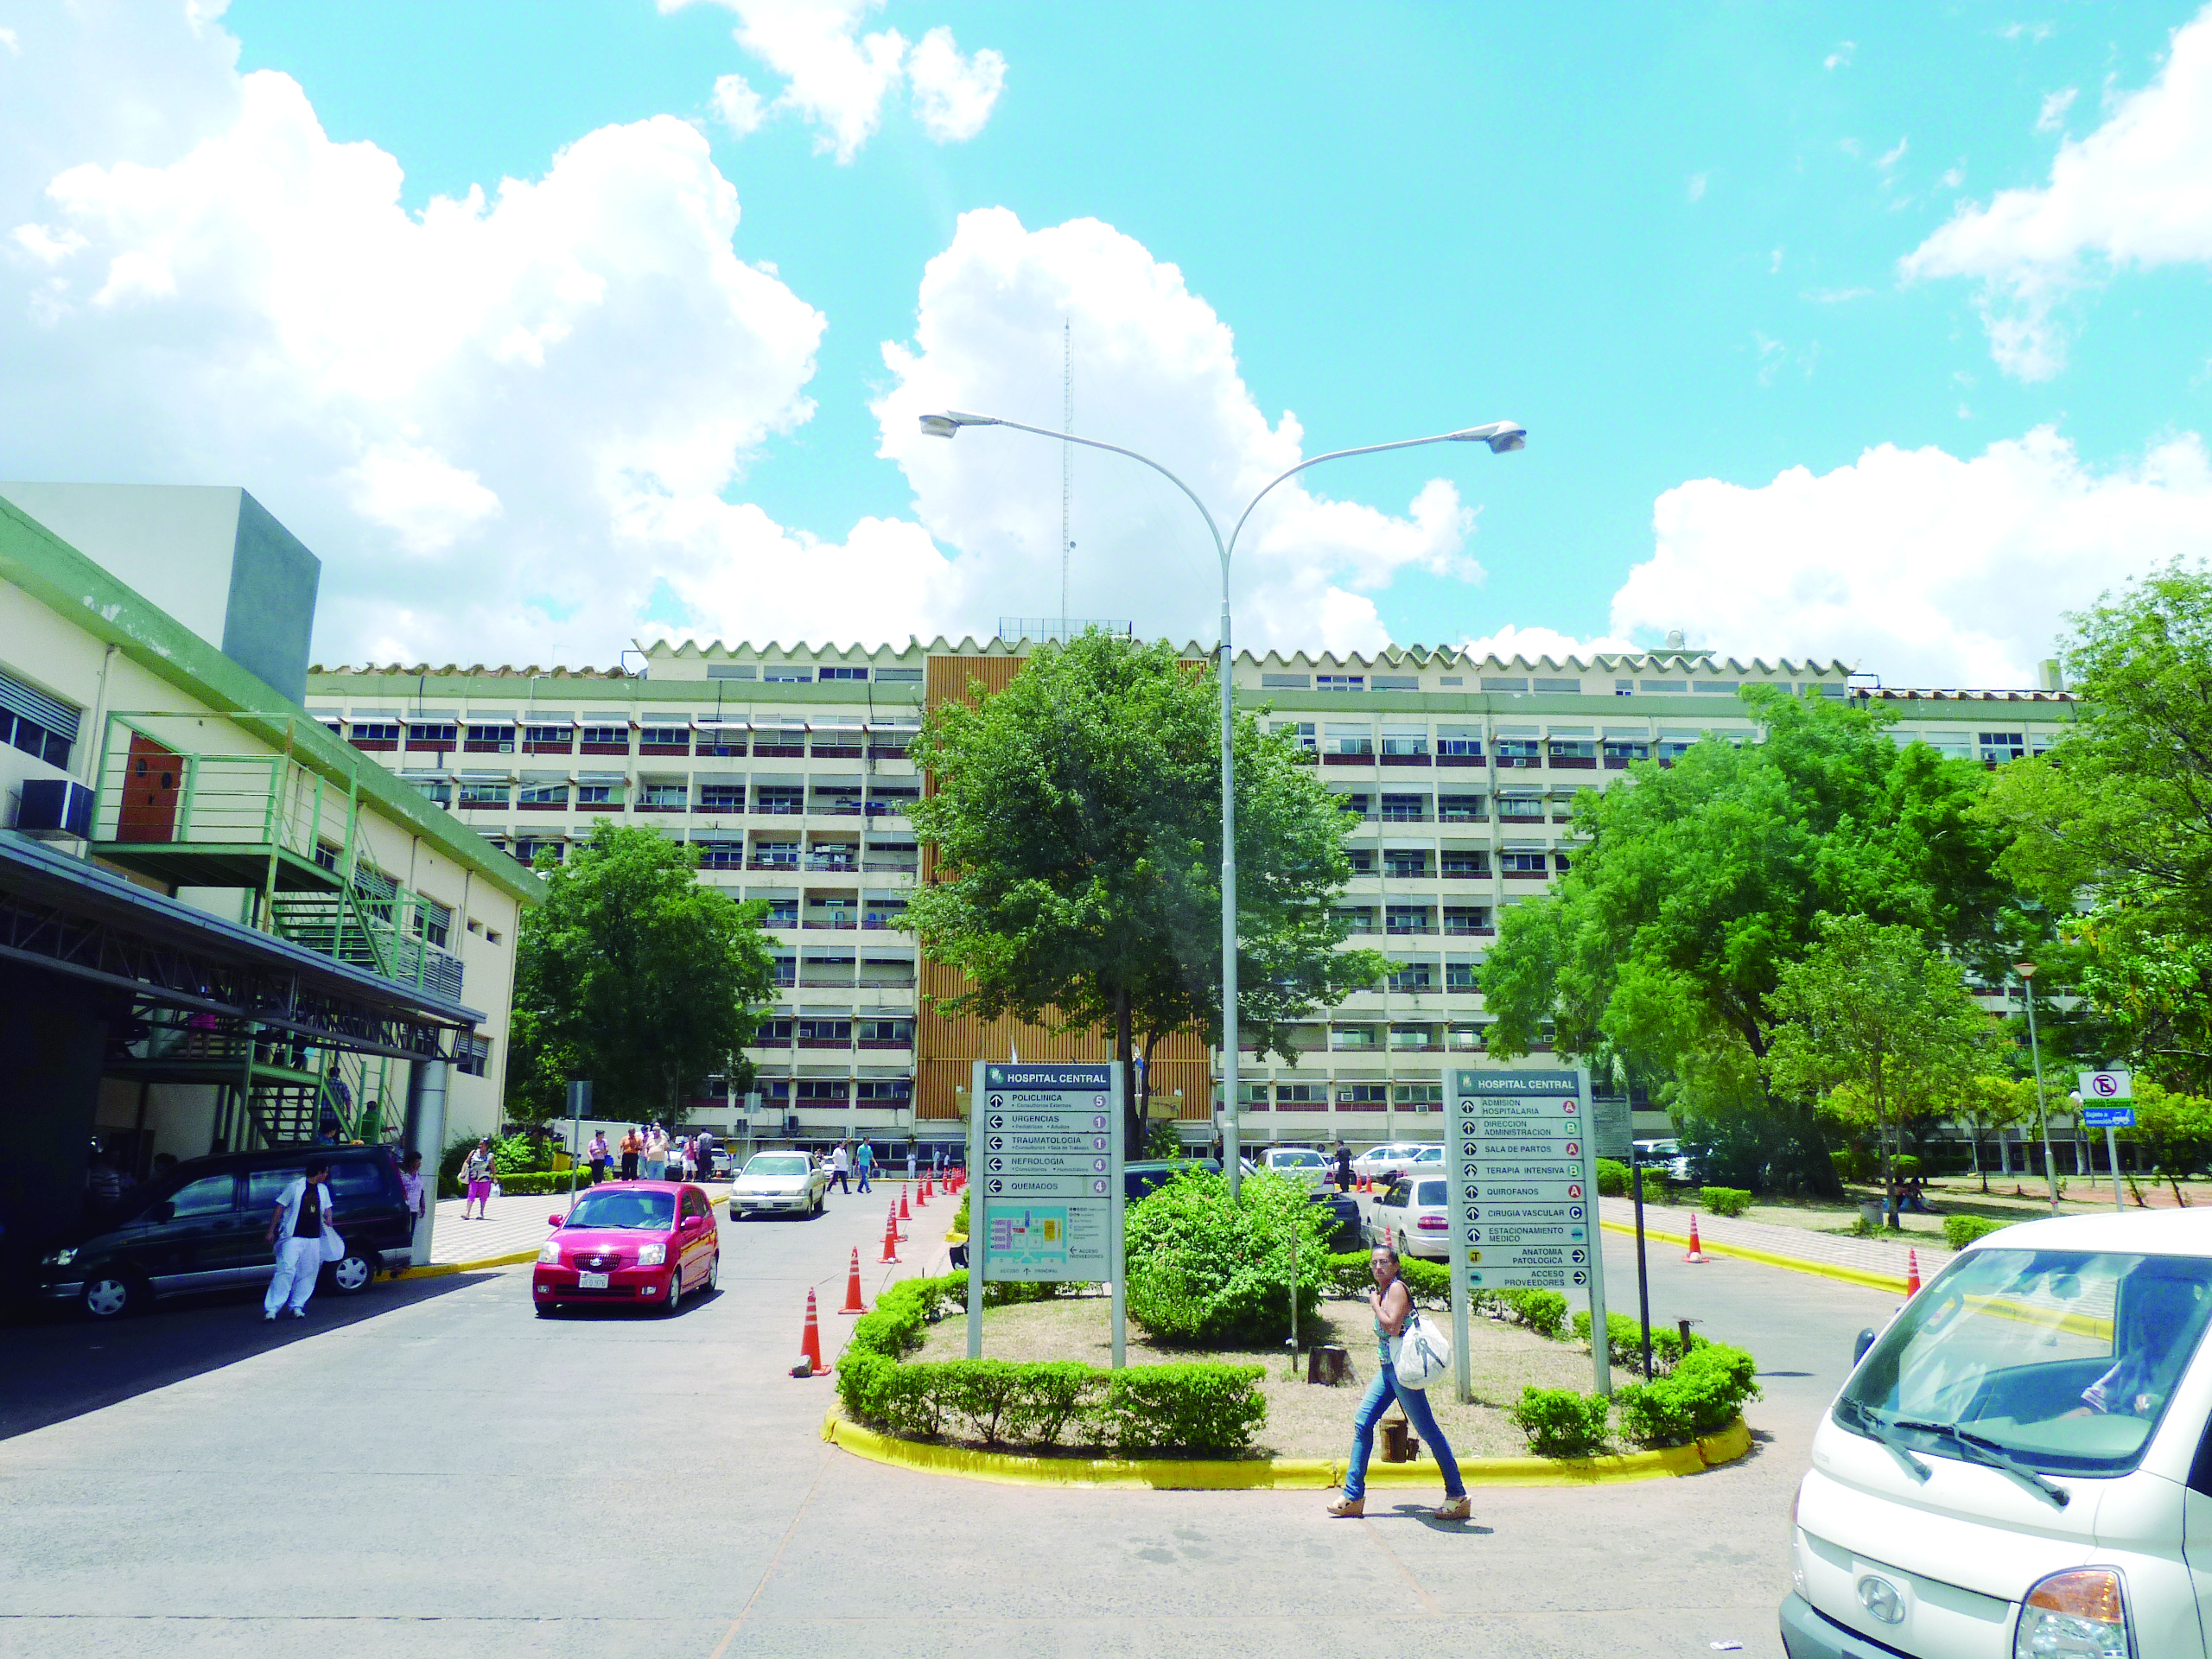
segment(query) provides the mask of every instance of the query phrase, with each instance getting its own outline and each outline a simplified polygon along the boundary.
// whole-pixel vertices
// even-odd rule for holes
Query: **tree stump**
[[[1382,1445],[1382,1460],[1386,1463],[1406,1463],[1413,1460],[1414,1442],[1410,1433],[1408,1421],[1402,1415],[1385,1419],[1381,1425]]]
[[[1336,1386],[1350,1379],[1350,1363],[1348,1351],[1339,1344],[1321,1344],[1309,1350],[1306,1382],[1310,1384]]]

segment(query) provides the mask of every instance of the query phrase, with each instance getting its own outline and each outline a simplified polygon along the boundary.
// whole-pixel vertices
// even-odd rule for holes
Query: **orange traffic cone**
[[[897,1263],[899,1260],[897,1252],[897,1242],[898,1238],[896,1209],[887,1211],[887,1228],[883,1245],[883,1253],[880,1258],[880,1263]]]
[[[842,1315],[862,1315],[868,1311],[863,1302],[860,1265],[857,1249],[855,1246],[852,1250],[844,1305],[839,1311]]]
[[[810,1288],[807,1294],[807,1306],[800,1358],[793,1365],[791,1375],[798,1377],[817,1376],[829,1374],[822,1360],[817,1304],[814,1292]]]
[[[1909,1251],[1909,1268],[1907,1278],[1906,1294],[1909,1300],[1918,1294],[1922,1287],[1921,1276],[1917,1263],[1916,1249]]]
[[[907,1195],[905,1188],[902,1185],[898,1205],[898,1214],[902,1220],[909,1217],[910,1214],[907,1205]]]
[[[925,1176],[915,1195],[915,1208],[925,1207],[932,1185],[931,1179]]]
[[[1688,1250],[1683,1259],[1686,1264],[1707,1264],[1710,1259],[1702,1252],[1696,1217],[1694,1213],[1690,1218],[1690,1233]]]

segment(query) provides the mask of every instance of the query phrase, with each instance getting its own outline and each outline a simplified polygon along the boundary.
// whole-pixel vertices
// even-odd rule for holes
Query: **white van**
[[[2212,1352],[2202,1340],[2212,1310],[2212,1213],[2179,1211],[2045,1220],[2005,1228],[1963,1252],[1901,1311],[1859,1361],[1814,1438],[1811,1467],[1793,1501],[1792,1592],[1781,1608],[1782,1641],[1791,1659],[2206,1659],[2212,1581]]]

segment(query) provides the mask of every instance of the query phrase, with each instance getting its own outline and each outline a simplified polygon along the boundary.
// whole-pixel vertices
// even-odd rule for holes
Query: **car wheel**
[[[719,1250],[710,1255],[708,1274],[702,1288],[702,1294],[713,1294],[717,1287],[719,1262]]]
[[[825,1185],[815,1197],[810,1214],[815,1216],[823,1215],[826,1211],[826,1203],[827,1189]]]
[[[546,1319],[554,1317],[558,1309],[558,1303],[548,1300],[538,1300],[534,1303],[534,1311],[537,1318]]]
[[[134,1277],[118,1270],[101,1269],[88,1275],[80,1292],[78,1303],[86,1315],[96,1319],[109,1319],[121,1316],[137,1305],[143,1294],[141,1285]]]
[[[344,1255],[329,1268],[330,1281],[333,1289],[340,1294],[353,1295],[365,1290],[373,1281],[381,1259],[373,1253],[347,1246]]]
[[[662,1312],[663,1317],[673,1317],[678,1311],[682,1299],[682,1264],[680,1259],[671,1268]]]

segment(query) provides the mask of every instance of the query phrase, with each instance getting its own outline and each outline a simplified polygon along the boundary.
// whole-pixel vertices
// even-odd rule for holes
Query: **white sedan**
[[[760,1152],[748,1160],[733,1185],[728,1201],[728,1213],[733,1221],[755,1213],[817,1214],[823,1210],[830,1173],[802,1151]]]
[[[1448,1259],[1450,1246],[1447,1181],[1439,1175],[1402,1177],[1383,1192],[1376,1194],[1369,1205],[1363,1230],[1370,1245],[1386,1243],[1394,1246],[1401,1256]]]
[[[1332,1165],[1319,1151],[1303,1147],[1269,1147],[1262,1155],[1262,1167],[1300,1180],[1310,1189],[1317,1191],[1325,1184]]]
[[[1444,1149],[1440,1144],[1402,1142],[1384,1144],[1373,1147],[1353,1160],[1355,1174],[1378,1181],[1385,1180],[1422,1163],[1442,1163]]]

